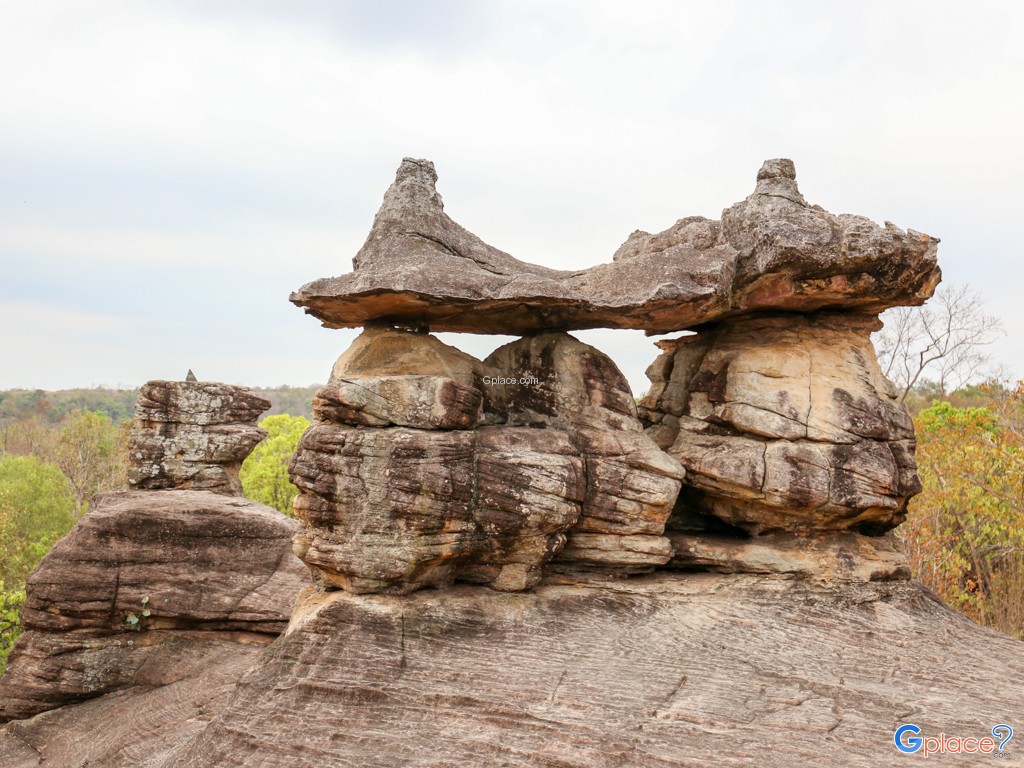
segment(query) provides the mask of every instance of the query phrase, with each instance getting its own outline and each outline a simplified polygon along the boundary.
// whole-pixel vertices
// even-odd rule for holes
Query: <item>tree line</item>
[[[140,392],[139,388],[121,389],[96,387],[53,391],[21,389],[0,390],[0,426],[32,418],[48,424],[57,424],[70,414],[79,410],[88,410],[105,414],[116,426],[131,419]],[[276,387],[249,388],[256,394],[269,400],[272,405],[265,415],[291,414],[312,418],[311,407],[312,398],[320,385],[297,387],[284,385]]]

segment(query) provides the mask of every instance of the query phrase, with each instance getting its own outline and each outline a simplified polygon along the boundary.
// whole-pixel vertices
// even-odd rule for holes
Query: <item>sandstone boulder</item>
[[[304,435],[291,466],[291,478],[300,490],[294,509],[305,525],[296,537],[295,550],[323,584],[359,593],[384,591],[404,593],[426,586],[449,587],[456,578],[484,581],[497,589],[526,589],[540,580],[542,566],[564,543],[563,533],[578,519],[583,492],[583,467],[566,435],[555,430],[491,427],[470,431],[436,431],[399,428],[369,430],[326,424],[313,427]]]
[[[545,333],[512,342],[496,350],[484,362],[495,374],[489,389],[489,399],[498,411],[506,414],[508,424],[560,429],[567,433],[586,466],[586,494],[578,521],[572,527],[566,549],[557,557],[558,561],[627,568],[651,567],[665,563],[672,552],[666,540],[659,540],[679,492],[683,471],[677,462],[663,452],[642,430],[632,392],[623,375],[606,355],[564,333]]]
[[[688,470],[685,482],[694,492],[686,494],[686,502],[753,533],[781,530],[801,532],[849,529],[878,534],[903,520],[908,498],[921,491],[913,458],[913,425],[891,384],[881,374],[869,336],[880,324],[869,315],[819,313],[811,315],[756,316],[728,321],[688,337],[662,343],[665,352],[648,371],[653,384],[640,409],[652,436]]]
[[[11,654],[9,668],[0,682],[0,722],[135,686],[164,685],[197,672],[188,657],[205,656],[211,643],[270,643],[286,626],[296,594],[308,580],[303,566],[290,551],[295,522],[264,505],[203,491],[116,492],[102,496],[68,536],[57,543],[28,580],[22,623],[24,631]]]
[[[337,360],[328,383],[316,393],[313,404],[314,415],[321,421],[370,427],[403,426],[424,429],[471,429],[484,421],[484,393],[481,382],[486,373],[481,362],[428,334],[414,333],[388,327],[368,327]]]
[[[267,432],[255,425],[259,415],[270,407],[270,402],[240,387],[214,382],[187,382],[151,381],[144,385],[138,402],[129,444],[128,485],[138,490],[179,489],[205,490],[232,495],[242,495],[238,473],[242,462]]]
[[[721,222],[689,216],[661,233],[634,232],[607,263],[579,271],[559,271],[522,262],[480,240],[448,217],[436,188],[436,173],[430,161],[407,159],[402,162],[350,274],[313,281],[292,294],[291,300],[330,327],[356,327],[379,321],[416,328],[425,324],[434,330],[525,335],[542,331],[601,327],[642,329],[650,333],[669,333],[753,310],[809,311],[824,308],[857,308],[876,312],[899,304],[923,304],[939,282],[935,238],[888,224],[881,228],[864,217],[832,214],[806,203],[796,186],[794,165],[790,160],[768,160],[760,170],[754,194],[723,212]]]
[[[541,568],[565,543],[564,533],[578,518],[585,493],[584,464],[566,432],[518,426],[484,426],[505,420],[488,399],[488,366],[431,336],[392,328],[375,327],[365,330],[335,364],[330,381],[314,399],[314,413],[319,422],[303,436],[289,471],[300,492],[294,508],[305,525],[295,538],[295,550],[323,586],[357,592],[407,592],[427,586],[447,587],[457,579],[485,583],[499,590],[525,590],[541,579]]]
[[[625,378],[605,355],[563,333],[545,334],[505,345],[482,363],[427,334],[374,327],[365,331],[335,365],[330,382],[317,394],[313,410],[320,422],[304,435],[291,466],[292,480],[301,489],[294,508],[305,526],[296,537],[295,549],[323,586],[357,592],[407,592],[427,586],[447,587],[457,580],[484,583],[498,590],[525,590],[540,581],[543,566],[571,540],[560,561],[608,569],[643,570],[667,562],[672,548],[661,535],[679,490],[680,466],[644,434]]]

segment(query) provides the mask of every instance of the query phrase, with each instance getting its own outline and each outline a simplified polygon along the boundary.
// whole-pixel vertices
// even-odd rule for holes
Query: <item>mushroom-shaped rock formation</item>
[[[653,334],[672,332],[755,310],[809,311],[838,307],[877,312],[896,305],[924,303],[939,282],[935,238],[850,215],[835,215],[807,203],[797,189],[793,162],[771,159],[762,166],[754,193],[724,212],[721,222],[689,216],[658,235],[635,231],[613,256],[613,262],[578,271],[558,271],[520,261],[488,244],[453,221],[444,211],[432,162],[404,159],[364,245],[354,259],[352,274],[313,281],[292,294],[291,300],[330,327],[358,327],[377,320],[415,328],[425,323],[433,330],[526,335],[540,331],[603,327],[641,329]]]
[[[294,298],[330,325],[366,325],[314,401],[315,418],[292,462],[300,523],[293,545],[315,577],[296,602],[285,634],[257,653],[279,627],[298,581],[287,545],[293,522],[252,502],[192,489],[109,495],[51,553],[30,581],[25,628],[0,687],[0,717],[16,717],[77,701],[0,728],[0,765],[159,768],[250,766],[560,766],[567,768],[814,765],[870,768],[896,764],[895,730],[915,722],[930,736],[986,737],[1018,707],[1024,645],[956,615],[913,580],[890,527],[899,522],[916,483],[911,422],[879,370],[869,338],[883,307],[924,301],[938,280],[934,239],[807,206],[797,189],[791,162],[776,159],[762,167],[755,193],[714,220],[684,219],[662,234],[635,233],[609,264],[573,274],[532,267],[486,245],[444,216],[429,162],[405,161],[350,276],[313,283]],[[229,465],[244,452],[220,448],[221,427],[245,423],[236,446],[253,439],[256,402],[232,392],[215,407],[200,383],[146,387],[136,455],[172,486],[231,488]],[[664,353],[649,369],[652,387],[639,409],[614,363],[564,330],[595,325],[698,332],[660,344]],[[478,360],[421,331],[424,327],[527,335]],[[145,631],[128,632],[124,618],[152,593]],[[226,401],[249,415],[220,418]]]

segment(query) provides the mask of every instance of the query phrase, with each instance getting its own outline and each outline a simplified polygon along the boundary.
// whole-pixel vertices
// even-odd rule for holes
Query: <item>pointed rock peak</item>
[[[396,181],[400,182],[410,178],[433,189],[438,177],[433,163],[428,160],[405,157],[403,160],[396,174]]]
[[[387,191],[381,208],[378,212],[376,222],[381,223],[386,221],[403,219],[411,215],[435,214],[443,209],[442,197],[436,191],[437,174],[433,162],[424,159],[404,158],[397,171],[395,181]]]
[[[191,369],[189,369],[185,378],[185,382],[198,382],[197,378]]]
[[[792,160],[784,158],[767,159],[762,165],[757,175],[757,183],[754,194],[771,196],[784,198],[802,205],[807,205],[797,186],[795,166]]]

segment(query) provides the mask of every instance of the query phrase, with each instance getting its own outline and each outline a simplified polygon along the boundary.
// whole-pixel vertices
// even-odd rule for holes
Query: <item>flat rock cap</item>
[[[448,217],[436,188],[437,172],[429,160],[404,158],[364,244],[353,260],[353,273],[312,281],[291,295],[291,301],[322,321],[324,327],[356,327],[378,322],[404,327],[489,334],[517,334],[602,327],[640,329],[652,334],[675,332],[754,310],[807,312],[825,308],[879,312],[895,305],[919,305],[931,296],[941,277],[936,260],[937,238],[849,214],[835,215],[806,202],[797,187],[794,163],[788,159],[767,159],[758,172],[754,194],[725,210],[720,221],[688,216],[661,233],[633,232],[609,262],[578,271],[561,271],[523,262],[483,241]]]

